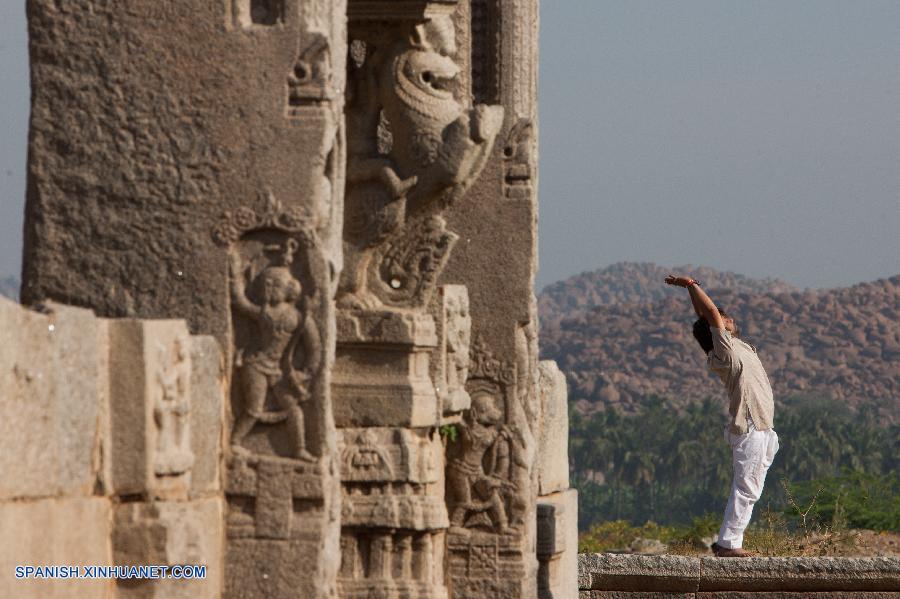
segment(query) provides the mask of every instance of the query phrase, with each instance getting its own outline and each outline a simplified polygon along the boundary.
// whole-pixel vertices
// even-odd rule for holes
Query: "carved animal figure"
[[[405,35],[373,44],[362,54],[360,66],[351,81],[354,87],[348,111],[349,146],[348,181],[345,222],[345,264],[340,303],[346,307],[377,307],[381,303],[366,292],[366,276],[373,248],[381,244],[413,219],[420,220],[436,215],[464,193],[483,169],[502,124],[503,107],[481,105],[468,109],[455,97],[452,87],[460,69],[452,58],[456,52],[453,23],[449,16],[441,16],[409,27]]]

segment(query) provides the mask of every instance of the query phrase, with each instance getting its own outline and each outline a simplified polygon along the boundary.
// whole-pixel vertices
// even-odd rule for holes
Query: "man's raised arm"
[[[683,287],[688,289],[694,309],[698,316],[705,318],[712,328],[724,329],[724,321],[719,311],[713,302],[706,293],[702,290],[697,281],[689,277],[682,277],[670,275],[664,280],[668,284]]]

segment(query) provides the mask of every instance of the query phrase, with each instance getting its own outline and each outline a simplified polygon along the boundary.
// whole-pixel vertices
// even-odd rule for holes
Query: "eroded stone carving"
[[[260,210],[241,208],[231,214],[226,214],[214,233],[218,242],[231,242],[230,269],[232,304],[237,329],[242,328],[244,334],[236,334],[235,360],[237,392],[240,399],[231,436],[232,450],[239,452],[244,451],[243,442],[257,424],[267,425],[285,423],[287,430],[287,457],[310,461],[317,458],[307,450],[303,406],[310,398],[310,383],[320,364],[321,344],[318,329],[311,316],[311,308],[318,300],[314,293],[305,293],[297,274],[297,254],[307,254],[315,243],[315,234],[304,214],[298,211],[285,211],[270,193]]]
[[[342,464],[342,479],[352,481],[361,480],[366,481],[384,479],[393,479],[393,470],[391,462],[384,449],[378,446],[375,432],[371,429],[362,429],[359,433],[353,436],[352,443],[341,452]]]
[[[467,110],[449,89],[459,70],[453,58],[456,53],[454,26],[449,16],[441,15],[422,22],[406,22],[390,27],[372,27],[353,43],[351,73],[352,94],[348,109],[349,156],[348,163],[348,192],[345,208],[345,267],[340,300],[343,307],[372,308],[381,305],[421,307],[427,304],[437,276],[454,240],[437,214],[461,196],[483,168],[502,122],[502,108],[482,105]]]
[[[287,79],[288,91],[288,116],[295,116],[299,114],[298,108],[305,106],[314,106],[331,99],[333,92],[331,85],[331,77],[330,50],[327,37],[314,31],[303,38],[307,43],[300,53]]]
[[[432,303],[431,311],[436,323],[438,338],[438,346],[432,359],[432,377],[439,399],[442,415],[445,422],[455,421],[463,410],[468,409],[470,405],[470,397],[465,387],[468,377],[471,329],[472,321],[469,309],[469,301],[466,287],[461,285],[445,285],[439,287],[435,298]]]
[[[342,528],[339,588],[341,597],[396,596],[430,598],[447,596],[443,581],[442,555],[444,532],[448,524],[447,511],[440,491],[442,446],[435,429],[378,428],[346,428],[339,432],[341,451],[341,472],[343,495],[341,517]]]
[[[471,397],[472,405],[459,426],[459,439],[449,452],[446,481],[446,490],[451,526],[484,530],[500,533],[522,529],[525,503],[519,483],[521,468],[528,469],[523,457],[523,444],[516,431],[508,422],[506,404],[510,399],[510,382],[514,380],[515,370],[494,357],[480,340],[473,350],[471,371],[467,389]]]
[[[447,377],[448,393],[453,394],[465,393],[465,384],[468,378],[471,325],[471,319],[469,308],[468,294],[464,292],[465,288],[460,285],[460,293],[446,294],[445,313],[445,327],[447,343]]]
[[[249,28],[255,26],[273,26],[284,22],[285,0],[232,0],[232,12],[236,27]]]
[[[532,186],[534,153],[533,146],[533,122],[529,119],[520,119],[511,129],[503,149],[504,171],[504,195],[511,199],[529,199],[533,191]]]
[[[171,347],[158,343],[157,346],[160,369],[157,373],[158,391],[153,408],[153,414],[156,427],[156,450],[154,458],[154,471],[157,476],[178,475],[188,471],[194,461],[194,455],[191,449],[189,434],[191,364],[189,352],[189,340],[184,337],[175,337]]]
[[[423,306],[427,304],[434,290],[437,277],[449,257],[450,251],[459,237],[446,230],[446,221],[438,216],[431,216],[420,221],[413,227],[404,228],[387,240],[375,252],[368,276],[372,293],[386,306]]]

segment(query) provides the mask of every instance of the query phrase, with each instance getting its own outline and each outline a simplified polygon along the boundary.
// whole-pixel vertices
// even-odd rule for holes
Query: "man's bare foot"
[[[753,553],[746,551],[741,548],[727,548],[719,546],[716,542],[710,546],[716,557],[725,558],[730,557],[745,558],[754,556]]]

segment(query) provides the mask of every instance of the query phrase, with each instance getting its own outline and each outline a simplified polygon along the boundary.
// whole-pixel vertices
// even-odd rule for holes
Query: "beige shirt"
[[[768,430],[773,427],[774,411],[774,402],[772,390],[767,376],[754,347],[739,339],[732,336],[727,330],[711,327],[713,349],[708,355],[708,367],[721,378],[729,397],[729,412],[731,416],[728,429],[735,434],[746,434],[748,430],[747,417],[751,418],[756,429],[760,431]]]

